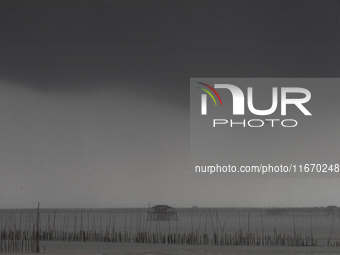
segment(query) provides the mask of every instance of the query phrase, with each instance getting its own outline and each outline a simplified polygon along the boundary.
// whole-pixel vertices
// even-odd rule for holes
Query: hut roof
[[[167,205],[157,205],[150,208],[153,209],[159,209],[164,208],[168,209],[172,209],[174,208]]]

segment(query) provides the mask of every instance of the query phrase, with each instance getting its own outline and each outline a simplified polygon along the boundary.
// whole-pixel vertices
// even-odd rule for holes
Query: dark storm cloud
[[[321,196],[328,193],[327,201],[336,200],[337,180],[319,184],[319,189],[303,185],[303,179],[286,187],[277,180],[270,184],[250,181],[238,182],[222,179],[207,183],[205,177],[190,175],[188,166],[189,152],[189,78],[194,77],[337,77],[339,68],[339,1],[256,1],[252,0],[216,1],[68,1],[34,1],[0,1],[0,95],[1,137],[0,158],[2,173],[0,192],[11,194],[3,202],[2,207],[26,207],[36,203],[37,199],[47,207],[58,206],[101,207],[112,206],[112,200],[118,206],[145,206],[149,201],[187,206],[193,203],[204,206],[221,206],[219,193],[241,194],[226,198],[229,205],[242,206],[271,205],[284,195],[290,199],[286,205],[300,205],[301,197],[287,196],[285,190],[290,189],[292,194],[299,194],[302,186],[311,199],[304,199],[309,205],[328,203]],[[312,127],[327,135],[336,133],[335,128]],[[330,157],[336,157],[337,139],[328,148]],[[332,113],[326,113],[312,109],[313,116],[337,116]],[[324,100],[327,108],[338,109],[334,100]],[[261,186],[260,194],[256,193],[258,200],[247,195]],[[324,99],[323,89],[318,87],[318,98]],[[201,192],[200,187],[210,188],[215,192]],[[278,184],[280,189],[271,192]]]
[[[100,87],[125,88],[133,93],[146,94],[168,100],[175,103],[188,106],[189,77],[300,77],[313,76],[332,77],[337,76],[340,54],[338,45],[340,40],[338,31],[339,1],[322,2],[318,1],[0,1],[0,29],[1,33],[0,46],[0,78],[15,81],[35,89],[46,91],[76,92],[83,89],[91,90]],[[174,88],[181,89],[181,93],[174,93]]]

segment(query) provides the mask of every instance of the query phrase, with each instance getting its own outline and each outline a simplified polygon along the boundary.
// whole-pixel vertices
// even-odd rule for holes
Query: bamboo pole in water
[[[144,232],[146,233],[147,231],[147,225],[149,221],[148,218],[147,214],[145,218]]]
[[[74,224],[73,239],[72,237],[73,240],[71,241],[76,241],[74,240],[76,237],[76,233],[77,219],[77,212],[76,212]]]
[[[83,236],[83,220],[82,211],[81,209],[80,216],[80,227],[81,241],[83,242],[84,241]]]
[[[68,241],[68,230],[69,226],[70,214],[72,213],[68,213],[67,221],[66,232],[66,241]]]
[[[39,238],[39,222],[40,214],[39,209],[40,203],[39,201],[38,205],[36,217],[36,252],[39,253],[40,253]]]
[[[190,240],[190,244],[194,243],[193,242],[193,218],[192,211],[190,215],[191,215],[191,231]]]
[[[65,211],[63,224],[62,233],[63,237],[62,240],[64,240],[64,231],[66,219],[66,213]]]
[[[16,234],[15,236],[16,230],[16,215],[14,212],[14,220],[13,231],[14,233],[11,239],[13,240],[13,252],[17,251],[16,250]]]
[[[142,228],[142,224],[141,226],[142,222],[142,213],[143,212],[139,213],[139,227],[138,232],[141,232]]]
[[[149,223],[149,234],[151,235],[152,224],[152,220],[150,218]],[[176,226],[177,228],[177,224],[176,222]]]
[[[221,235],[223,238],[224,232],[224,231],[227,219],[227,215],[226,217],[222,228],[222,225],[221,228]],[[222,244],[226,244],[225,240]],[[226,239],[225,237],[224,240]]]
[[[115,226],[117,215],[117,211],[116,211],[114,220],[113,225],[113,234],[115,234]]]
[[[135,231],[135,235],[137,235],[139,227],[139,211],[137,211],[136,214],[136,220]]]
[[[170,237],[171,235],[171,228],[170,221],[172,220],[168,219],[168,225],[169,231],[168,229],[169,232]]]
[[[143,215],[142,224],[142,226],[141,231],[145,233],[146,231],[145,230],[147,222],[146,219],[145,215]]]
[[[219,231],[218,224],[219,226],[218,221],[218,210],[216,210],[216,235],[215,240],[216,238],[215,243],[216,244],[218,244],[219,236]]]
[[[20,210],[20,217],[19,230],[21,233],[21,229],[22,217],[22,213]]]
[[[250,222],[249,211],[248,214],[248,247],[250,244],[250,229],[249,228]]]
[[[133,214],[133,212],[131,209],[130,216],[130,235],[129,239],[131,239],[132,229]]]
[[[93,227],[94,239],[96,242],[96,214],[94,211],[93,216]]]
[[[158,219],[158,227],[159,233],[157,233],[157,237],[159,235],[160,237],[161,233],[161,225],[160,227],[161,223],[160,219]],[[158,242],[156,243],[160,243],[161,239],[160,238],[156,238],[158,239]]]
[[[53,241],[55,237],[55,232],[54,234],[55,230],[55,225],[56,219],[57,209],[55,209],[54,215],[53,228],[52,233],[52,237]]]
[[[110,239],[111,242],[112,240],[110,235],[111,227],[112,217],[112,213],[110,210],[109,215],[109,219],[108,232]]]
[[[206,244],[206,238],[207,232],[206,234],[207,225],[207,221],[208,215],[206,214],[205,226],[204,231],[204,244]]]
[[[212,216],[210,209],[209,208],[209,212],[212,226],[213,232],[213,238],[215,236],[215,232],[214,227]]]
[[[334,218],[334,213],[333,211],[332,220],[330,234],[329,238],[327,242],[327,246],[331,245],[330,244],[332,233]]]
[[[48,230],[47,237],[49,241],[50,239],[50,215],[48,214],[47,229]]]
[[[294,246],[296,241],[296,236],[295,223],[295,216],[293,211],[293,224],[295,224],[293,226],[294,230],[293,228],[294,232],[293,231],[294,234]]]
[[[127,217],[126,212],[124,213],[125,219],[124,232],[124,241],[125,243],[126,229],[126,225]]]
[[[261,213],[261,218],[262,232],[262,240],[261,244],[263,247],[264,243],[264,232],[263,221],[263,217]]]
[[[313,239],[312,226],[312,215],[310,215],[310,229],[311,241],[311,245],[314,245]]]
[[[100,215],[102,215],[100,211],[99,213],[99,241],[101,238],[101,228],[102,216]]]
[[[176,237],[178,234],[178,227],[177,223],[178,219],[176,217]]]
[[[137,211],[136,214],[136,221],[135,232],[135,236],[138,232],[139,228],[139,211]]]
[[[198,227],[198,232],[199,234],[201,222],[202,214],[200,214],[199,222]]]
[[[29,215],[28,220],[28,234],[30,237],[31,233],[31,215]],[[28,247],[30,244],[30,243],[28,240]],[[29,247],[27,248],[30,249]]]

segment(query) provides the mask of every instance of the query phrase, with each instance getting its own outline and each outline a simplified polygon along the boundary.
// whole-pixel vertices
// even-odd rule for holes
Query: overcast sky
[[[310,180],[302,178],[283,183],[280,179],[266,180],[259,178],[246,182],[242,178],[237,181],[217,180],[213,182],[189,173],[189,82],[191,77],[338,77],[340,56],[339,1],[148,1],[0,1],[0,177],[1,208],[20,208],[35,207],[39,201],[43,207],[146,207],[148,203],[173,205],[177,207],[206,206],[319,206],[331,204],[340,205],[337,179]]]

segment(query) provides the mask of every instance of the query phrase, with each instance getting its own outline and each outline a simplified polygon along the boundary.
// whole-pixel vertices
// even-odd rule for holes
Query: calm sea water
[[[332,244],[340,240],[340,214],[338,208],[271,208],[267,209],[261,208],[177,208],[179,221],[147,221],[147,208],[115,209],[107,208],[109,209],[40,209],[40,216],[41,220],[40,227],[43,229],[56,229],[70,232],[82,230],[88,231],[104,231],[107,229],[118,231],[126,231],[133,234],[142,230],[154,232],[171,233],[188,233],[192,231],[212,234],[214,229],[220,234],[225,233],[234,235],[242,228],[244,233],[249,232],[274,236],[274,232],[293,235],[295,229],[295,233],[305,236],[313,233],[314,238],[317,239],[318,245],[326,245],[329,237]],[[26,229],[36,216],[36,209],[17,209],[15,210],[0,210],[1,228],[7,227],[12,229],[17,228]],[[248,254],[248,249],[245,247],[243,253],[236,253],[240,250],[233,251],[231,247],[223,247],[237,254]],[[265,247],[267,253],[257,253],[260,254],[274,254],[270,247]],[[286,252],[287,247],[283,247],[281,252]],[[340,253],[340,247],[334,247]],[[200,252],[201,248],[197,250],[194,248],[195,252]],[[254,246],[251,250],[260,248]],[[315,252],[317,247],[312,247]],[[200,254],[210,254],[205,252]]]
[[[102,243],[56,242],[45,242],[41,242],[41,247],[45,247],[45,253],[50,254],[119,254],[124,255],[128,254],[161,255],[159,254],[176,255],[174,254],[183,255],[220,255],[224,254],[233,255],[292,255],[290,254],[297,255],[324,255],[339,254],[339,247],[258,247],[236,246],[226,246],[204,245],[180,245],[158,244],[140,244],[132,243],[128,244],[124,243]]]

